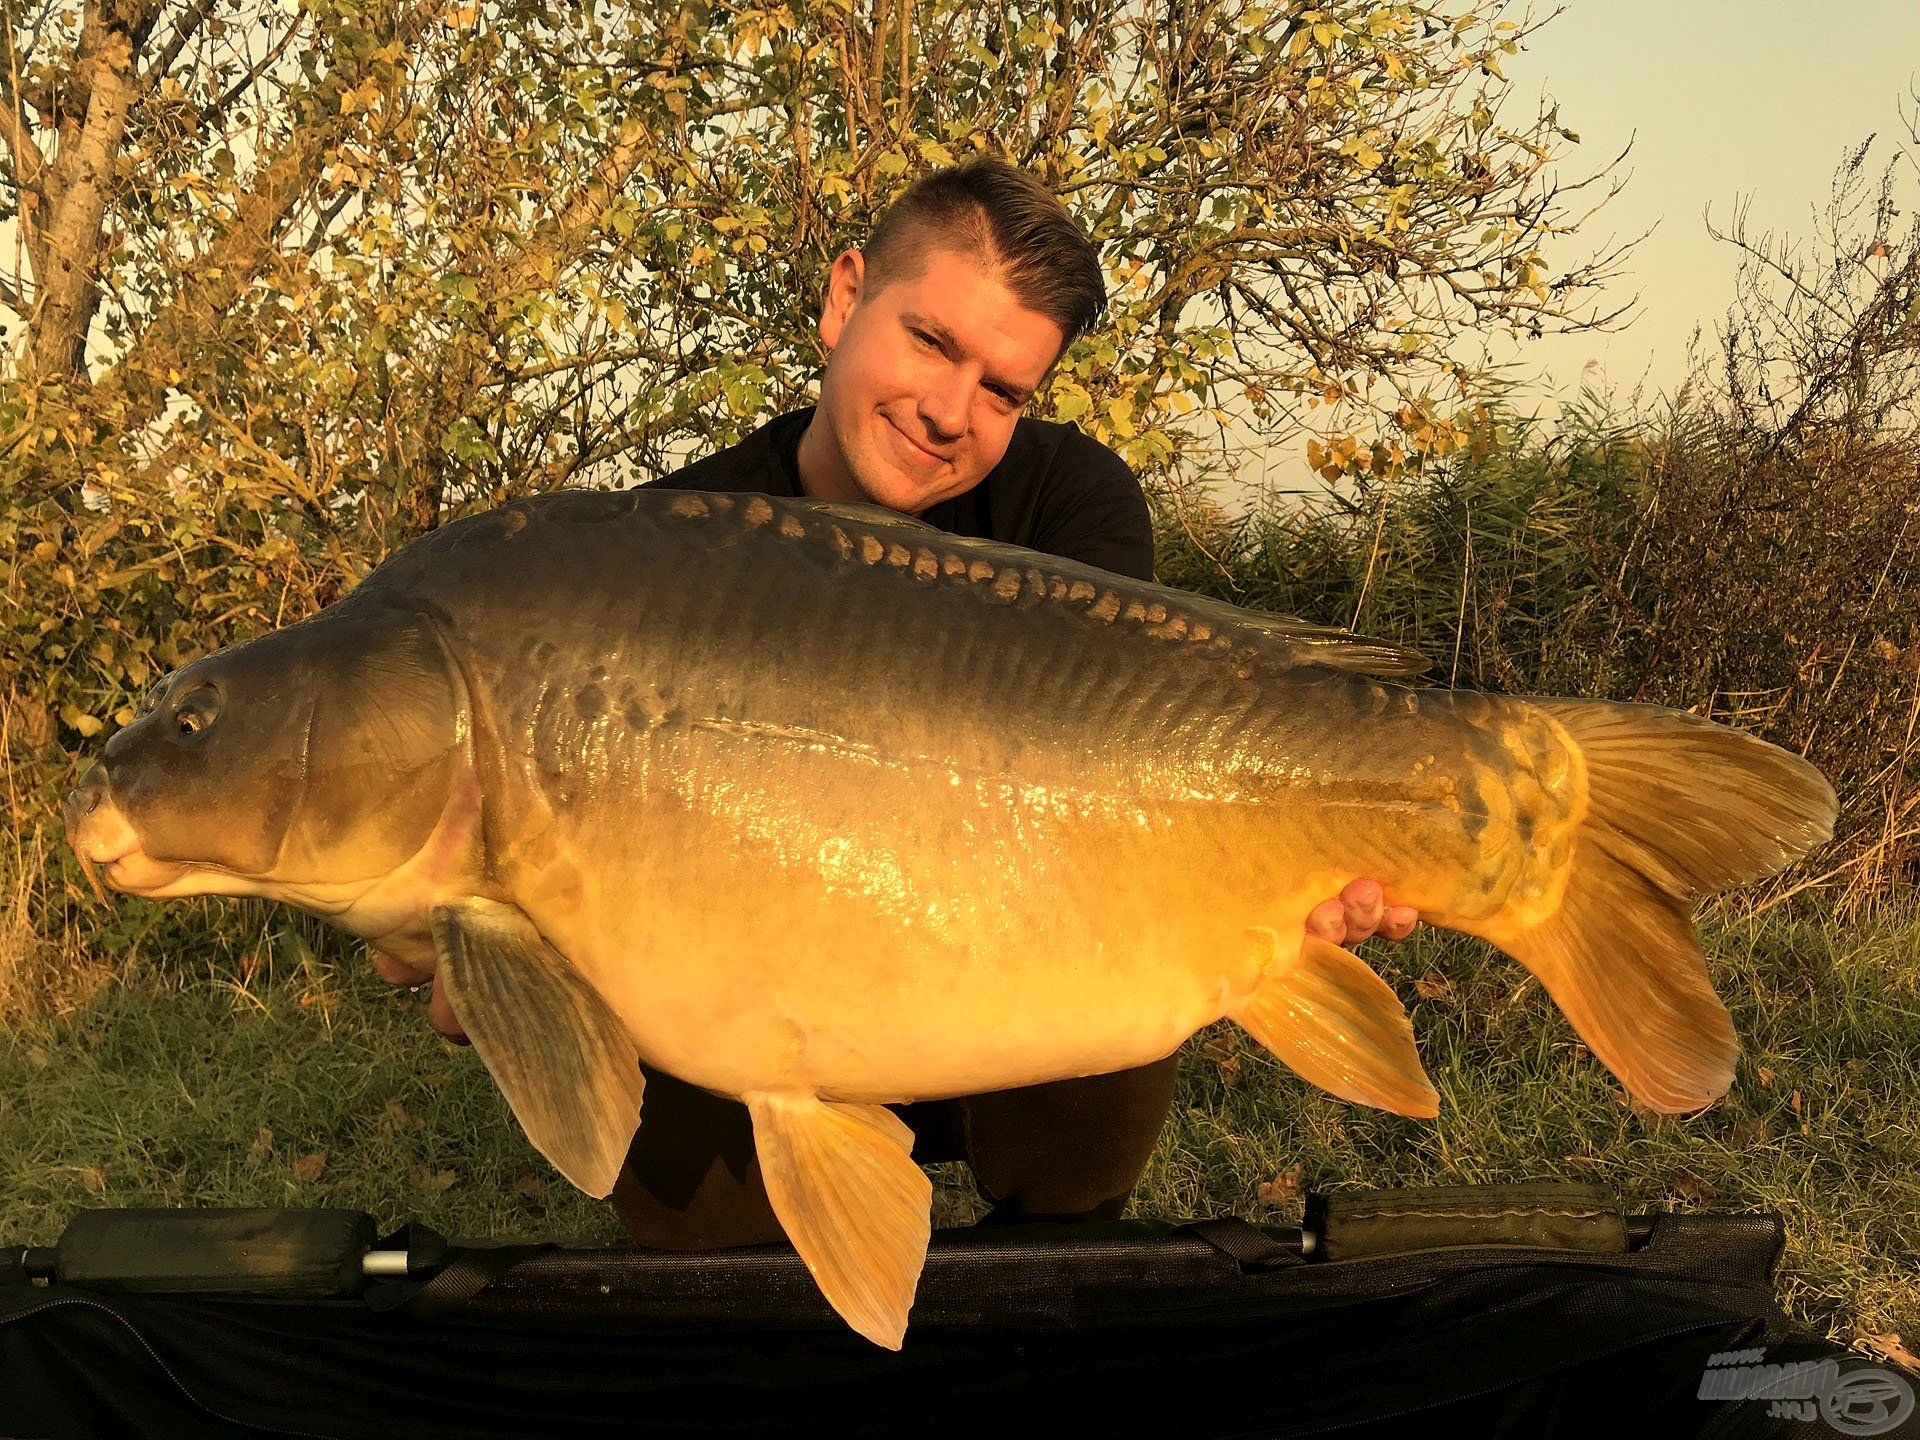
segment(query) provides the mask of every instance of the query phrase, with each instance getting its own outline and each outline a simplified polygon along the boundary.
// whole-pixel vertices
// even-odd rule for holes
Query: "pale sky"
[[[1736,199],[1749,199],[1749,229],[1813,238],[1843,152],[1876,131],[1880,136],[1865,167],[1876,175],[1898,146],[1912,146],[1900,117],[1914,113],[1912,89],[1920,80],[1920,0],[1797,0],[1575,0],[1504,67],[1515,84],[1514,103],[1545,93],[1561,104],[1561,122],[1582,136],[1568,160],[1591,171],[1633,140],[1628,184],[1583,231],[1591,240],[1630,236],[1659,223],[1627,263],[1619,285],[1622,299],[1638,290],[1641,314],[1620,334],[1549,337],[1513,347],[1516,360],[1544,378],[1536,393],[1578,389],[1583,365],[1594,360],[1622,397],[1644,378],[1650,392],[1672,389],[1683,376],[1686,341],[1697,324],[1710,331],[1733,299],[1738,252],[1709,238],[1701,214],[1708,206],[1722,230],[1731,225]]]

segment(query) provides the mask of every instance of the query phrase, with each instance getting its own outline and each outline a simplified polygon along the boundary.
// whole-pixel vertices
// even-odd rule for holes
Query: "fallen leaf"
[[[390,1132],[415,1128],[420,1124],[398,1097],[389,1097],[384,1104],[380,1124],[385,1131]]]
[[[1758,1066],[1756,1072],[1760,1085],[1764,1088],[1770,1085],[1775,1077],[1775,1073],[1771,1068],[1764,1066]]]
[[[1856,1335],[1854,1343],[1860,1348],[1876,1358],[1898,1366],[1915,1374],[1920,1374],[1920,1357],[1906,1348],[1900,1335],[1896,1333],[1870,1334],[1862,1332]]]
[[[80,1176],[83,1186],[89,1193],[100,1194],[106,1189],[108,1177],[106,1168],[102,1166],[81,1167]]]
[[[325,1151],[308,1153],[297,1156],[290,1162],[290,1169],[295,1179],[307,1183],[317,1182],[323,1175],[326,1166],[327,1156]]]
[[[1445,1005],[1451,1005],[1457,1002],[1457,994],[1450,977],[1442,974],[1434,977],[1423,977],[1415,980],[1414,987],[1417,995],[1423,999]]]
[[[268,1127],[259,1128],[253,1141],[249,1147],[249,1158],[257,1160],[271,1153],[274,1141],[273,1131]]]
[[[1213,1065],[1223,1084],[1229,1088],[1237,1088],[1242,1081],[1238,1041],[1231,1033],[1220,1033],[1209,1038],[1201,1047],[1201,1057]]]
[[[514,1193],[529,1201],[538,1202],[543,1196],[545,1188],[545,1180],[531,1172],[524,1172],[515,1179],[513,1186]]]
[[[1257,1196],[1260,1203],[1267,1205],[1283,1205],[1298,1197],[1301,1193],[1302,1165],[1295,1164],[1258,1187]]]
[[[1756,1117],[1750,1117],[1736,1122],[1730,1131],[1729,1138],[1735,1146],[1742,1148],[1769,1143],[1775,1138],[1771,1127],[1763,1120]]]
[[[424,1167],[414,1169],[412,1179],[416,1188],[438,1192],[443,1192],[451,1188],[456,1182],[456,1173],[451,1169],[432,1171]]]
[[[1719,1193],[1716,1188],[1702,1178],[1689,1174],[1682,1174],[1675,1182],[1674,1189],[1684,1199],[1695,1206],[1709,1204],[1718,1198]]]

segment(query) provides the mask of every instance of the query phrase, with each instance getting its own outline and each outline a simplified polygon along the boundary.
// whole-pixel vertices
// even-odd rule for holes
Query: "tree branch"
[[[46,199],[46,165],[32,131],[21,96],[20,79],[20,55],[13,42],[11,26],[0,26],[0,139],[11,162],[11,178],[14,182],[18,223],[31,266],[36,276],[43,275],[48,261],[42,227],[42,212]]]
[[[217,125],[235,101],[248,91],[271,66],[277,61],[300,32],[305,18],[304,14],[295,17],[284,34],[269,49],[265,56],[203,112],[203,124]]]
[[[202,27],[217,4],[217,0],[195,0],[181,18],[157,55],[148,63],[142,79],[151,84],[164,77],[183,48]]]

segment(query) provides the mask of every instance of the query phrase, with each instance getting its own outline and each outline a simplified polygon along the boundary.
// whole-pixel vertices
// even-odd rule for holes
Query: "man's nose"
[[[965,377],[950,373],[923,391],[919,408],[921,417],[933,432],[932,438],[937,444],[952,444],[966,433],[973,386]]]

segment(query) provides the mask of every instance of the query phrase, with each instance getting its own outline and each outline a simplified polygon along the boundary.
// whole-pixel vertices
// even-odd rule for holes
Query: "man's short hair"
[[[883,212],[863,250],[867,291],[874,294],[893,281],[917,277],[930,250],[939,247],[978,257],[1004,275],[1007,286],[1023,306],[1057,323],[1064,335],[1063,350],[1091,326],[1107,302],[1098,251],[1080,229],[1055,193],[1037,175],[993,156],[982,156],[920,177]]]

